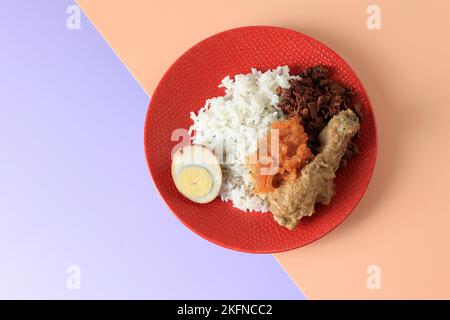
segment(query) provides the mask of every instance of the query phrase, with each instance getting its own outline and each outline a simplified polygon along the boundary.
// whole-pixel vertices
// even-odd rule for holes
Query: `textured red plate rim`
[[[377,123],[370,99],[363,85],[358,76],[346,61],[332,49],[318,40],[298,31],[277,26],[259,25],[255,26],[246,26],[229,29],[210,36],[192,46],[178,57],[166,71],[153,92],[157,92],[164,81],[174,66],[186,54],[194,48],[200,45],[204,42],[215,38],[225,33],[241,30],[257,28],[277,29],[300,34],[304,37],[311,39],[326,48],[333,57],[335,59],[341,60],[351,71],[360,84],[362,93],[364,94],[370,107],[374,121],[375,141],[374,140],[375,154],[374,164],[370,171],[368,181],[352,209],[348,211],[344,218],[334,226],[313,239],[302,244],[298,245],[286,246],[285,248],[277,250],[251,250],[226,244],[215,240],[199,232],[183,221],[174,211],[168,200],[161,191],[157,183],[153,174],[147,152],[148,138],[150,130],[149,126],[149,122],[153,100],[151,99],[147,110],[144,129],[144,152],[146,157],[148,169],[154,184],[159,194],[175,217],[179,221],[191,231],[200,237],[208,241],[224,248],[245,253],[264,254],[271,254],[289,251],[305,246],[318,240],[328,234],[344,222],[355,209],[363,197],[372,179],[376,161],[378,156],[378,136]]]

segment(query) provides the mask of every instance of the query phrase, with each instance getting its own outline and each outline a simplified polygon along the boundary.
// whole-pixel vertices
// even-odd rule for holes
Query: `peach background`
[[[308,298],[450,298],[450,207],[449,203],[450,157],[448,138],[450,134],[450,101],[448,76],[450,71],[450,46],[447,33],[450,28],[450,1],[364,1],[358,0],[330,1],[281,0],[277,1],[174,1],[168,7],[166,1],[129,1],[77,0],[83,10],[150,96],[164,72],[176,58],[192,45],[210,35],[234,27],[246,25],[276,25],[300,31],[314,37],[333,48],[354,68],[364,85],[372,101],[379,132],[379,156],[373,179],[365,196],[355,211],[341,226],[325,237],[311,245],[275,256]],[[370,3],[381,6],[382,30],[369,31],[366,27],[366,9]],[[366,268],[373,264],[380,265],[382,274],[382,290],[368,290],[366,286]]]

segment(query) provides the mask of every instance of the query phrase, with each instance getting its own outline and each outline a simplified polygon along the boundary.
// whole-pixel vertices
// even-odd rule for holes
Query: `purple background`
[[[66,8],[72,1],[54,1],[1,1],[0,100],[0,298],[166,298],[193,299],[197,298],[302,299],[302,294],[271,255],[254,255],[235,252],[213,245],[193,234],[177,221],[159,197],[149,175],[143,149],[143,125],[149,98],[84,15],[79,30],[67,30],[66,25]],[[67,290],[66,285],[66,267],[71,264],[80,265],[82,276],[80,290]]]

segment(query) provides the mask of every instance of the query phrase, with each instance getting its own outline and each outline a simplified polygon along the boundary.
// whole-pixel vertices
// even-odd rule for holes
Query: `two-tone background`
[[[450,241],[449,168],[450,104],[448,76],[450,49],[446,34],[450,27],[450,6],[447,1],[326,0],[236,1],[144,1],[69,0],[11,1],[1,1],[0,100],[0,298],[191,298],[279,299],[328,298],[450,298]],[[217,32],[244,25],[274,25],[291,28],[314,37],[336,50],[356,71],[370,96],[377,121],[379,137],[379,155],[373,179],[359,206],[345,222],[324,238],[304,248],[274,255],[254,255],[235,252],[210,244],[189,231],[176,220],[159,197],[149,175],[143,149],[143,129],[146,110],[157,81],[174,60],[196,42]],[[373,28],[374,13],[381,28]]]

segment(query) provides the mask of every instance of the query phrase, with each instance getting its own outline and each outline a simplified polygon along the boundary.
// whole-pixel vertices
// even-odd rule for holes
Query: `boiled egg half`
[[[179,192],[192,201],[199,203],[207,203],[212,201],[218,196],[222,182],[222,171],[218,159],[211,150],[201,145],[188,145],[175,152],[173,156],[171,170],[172,177],[176,187]]]

